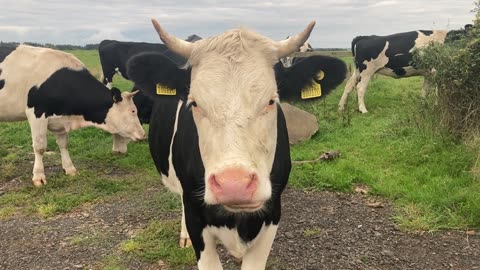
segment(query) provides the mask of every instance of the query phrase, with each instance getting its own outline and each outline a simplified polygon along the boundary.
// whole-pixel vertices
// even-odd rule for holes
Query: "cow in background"
[[[131,42],[111,40],[104,40],[100,42],[98,50],[102,69],[102,82],[110,88],[115,74],[118,73],[126,79],[129,80],[126,70],[126,63],[131,57],[139,53],[148,52],[158,52],[164,54],[174,62],[184,66],[185,60],[181,57],[171,52],[164,44],[140,42]],[[194,42],[199,40],[202,38],[196,35],[191,35],[185,40],[189,42]]]
[[[50,49],[21,45],[14,48],[0,49],[0,121],[19,121],[28,120],[31,130],[35,159],[32,182],[36,187],[47,183],[43,163],[43,157],[47,144],[47,130],[54,132],[60,150],[63,168],[67,175],[75,175],[77,171],[72,162],[67,149],[69,131],[89,126],[93,126],[111,133],[134,140],[144,139],[145,133],[138,119],[135,105],[132,100],[135,93],[122,93],[116,88],[110,90],[96,79],[76,57],[71,54]]]
[[[417,69],[412,61],[414,50],[422,48],[432,43],[443,43],[447,40],[453,40],[458,39],[465,30],[420,30],[384,36],[359,36],[353,39],[351,46],[352,54],[354,58],[355,70],[346,85],[338,106],[340,111],[344,111],[348,96],[356,86],[358,95],[358,108],[361,113],[367,113],[364,99],[368,84],[374,74],[380,74],[396,78],[401,78],[413,76],[424,76],[431,71]],[[429,85],[428,79],[424,79],[424,84],[422,90],[422,96],[427,96]],[[469,29],[468,24],[464,29]]]
[[[145,52],[157,52],[163,54],[179,66],[182,66],[186,64],[186,60],[183,58],[172,52],[163,44],[139,42],[130,42],[111,40],[103,40],[99,45],[99,55],[102,68],[102,82],[109,88],[111,88],[114,75],[118,73],[126,79],[129,80],[126,70],[126,63],[134,55]],[[138,116],[142,124],[149,123],[153,103],[149,98],[142,93],[138,93],[133,99],[138,111]],[[119,153],[123,154],[127,152],[127,146],[129,142],[129,139],[115,134],[113,137],[113,144],[112,151],[115,153]],[[195,42],[202,38],[196,35],[191,35],[185,40],[189,42]],[[137,90],[136,86],[132,90],[133,91]]]
[[[291,67],[294,63],[297,58],[296,58],[292,56],[287,56],[280,59],[280,60],[284,67]],[[306,41],[296,52],[311,52],[313,51],[313,47]],[[288,35],[287,40],[289,37]]]
[[[281,212],[281,194],[287,183],[291,166],[288,136],[284,117],[279,104],[279,97],[300,98],[302,89],[317,84],[316,79],[320,79],[323,96],[343,81],[347,69],[341,60],[322,56],[303,61],[288,70],[278,63],[279,59],[296,51],[307,39],[315,25],[311,22],[304,31],[286,40],[276,42],[246,29],[235,29],[214,37],[193,43],[186,42],[166,33],[154,19],[153,24],[161,39],[169,49],[188,60],[190,66],[186,69],[180,69],[163,55],[156,53],[144,53],[131,58],[127,65],[128,75],[142,91],[155,101],[149,131],[149,143],[151,155],[164,183],[169,189],[182,197],[182,226],[179,243],[183,247],[193,244],[200,270],[216,270],[223,269],[216,250],[217,239],[224,244],[231,255],[242,259],[242,269],[264,269],[279,224]]]

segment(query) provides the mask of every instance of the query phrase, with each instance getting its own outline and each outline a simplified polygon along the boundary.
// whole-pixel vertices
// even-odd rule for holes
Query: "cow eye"
[[[193,100],[190,104],[191,106],[196,107],[198,106],[196,102],[194,101]]]
[[[275,102],[272,98],[269,102],[269,105],[273,105]]]

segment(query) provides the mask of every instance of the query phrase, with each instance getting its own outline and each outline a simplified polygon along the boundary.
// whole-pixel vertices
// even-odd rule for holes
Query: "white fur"
[[[209,226],[204,229],[202,235],[205,244],[205,248],[201,253],[198,265],[199,270],[210,269],[223,269],[216,250],[216,241],[219,240],[225,247],[230,254],[235,257],[242,260],[242,270],[250,270],[265,269],[266,264],[277,230],[278,225],[263,225],[257,237],[250,242],[246,243],[240,238],[236,229],[229,229],[226,227],[219,227]]]
[[[277,99],[277,90],[273,68],[275,54],[271,49],[269,40],[257,34],[244,30],[234,30],[211,39],[195,42],[195,48],[189,61],[192,66],[192,80],[190,90],[190,101],[195,101],[199,106],[193,109],[194,120],[198,131],[200,152],[205,169],[205,179],[229,167],[242,167],[258,175],[258,184],[257,189],[253,196],[253,201],[264,201],[271,197],[271,187],[269,176],[272,167],[276,144],[277,132],[277,121],[276,106],[268,106],[270,98]],[[215,204],[216,200],[211,192],[208,181],[206,180],[205,199],[206,204]]]

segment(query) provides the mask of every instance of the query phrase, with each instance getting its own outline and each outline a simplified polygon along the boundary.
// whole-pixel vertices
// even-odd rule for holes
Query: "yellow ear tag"
[[[314,80],[312,78],[312,82],[311,85],[304,88],[301,92],[301,99],[307,99],[320,97],[322,94],[321,85]],[[316,78],[318,80],[322,80],[324,77],[325,76],[323,71],[318,72]]]
[[[156,85],[156,91],[157,95],[163,95],[172,96],[176,95],[176,89],[169,88],[162,85],[158,83]]]

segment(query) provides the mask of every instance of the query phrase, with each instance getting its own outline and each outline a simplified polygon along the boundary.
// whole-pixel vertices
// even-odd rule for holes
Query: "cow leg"
[[[112,151],[116,154],[126,154],[127,152],[127,146],[130,140],[130,139],[123,137],[117,134],[113,134],[113,144]]]
[[[369,73],[363,74],[359,77],[361,78],[359,83],[357,85],[357,91],[358,99],[359,111],[362,113],[366,113],[368,112],[366,108],[364,99],[365,95],[369,82],[375,71],[370,75]]]
[[[27,111],[27,116],[31,131],[32,137],[32,143],[35,156],[33,171],[33,176],[32,181],[35,186],[40,186],[47,183],[46,178],[44,171],[43,159],[43,155],[46,150],[47,144],[48,119],[43,116],[40,118],[36,118],[34,114],[33,115],[33,108],[31,112]]]
[[[347,82],[343,93],[338,106],[338,109],[340,112],[345,110],[345,106],[347,104],[348,96],[353,90],[356,86],[358,82],[359,77],[358,76],[359,72],[356,68],[348,81]]]
[[[179,244],[181,248],[186,248],[191,246],[192,244],[186,225],[185,214],[185,207],[183,201],[183,197],[182,200],[182,211],[181,228]]]
[[[223,270],[218,254],[216,250],[216,238],[207,231],[204,230],[202,235],[204,243],[204,249],[200,253],[200,257],[197,264],[199,270]],[[195,242],[194,245],[195,247]]]
[[[266,263],[277,231],[278,225],[268,225],[261,231],[255,240],[255,244],[248,250],[243,259],[241,270],[248,270],[265,269]]]
[[[55,133],[56,138],[56,142],[60,150],[62,163],[62,166],[66,174],[69,175],[73,176],[77,174],[77,171],[73,164],[71,159],[67,148],[68,144],[68,134],[69,133],[66,132],[62,133]]]

